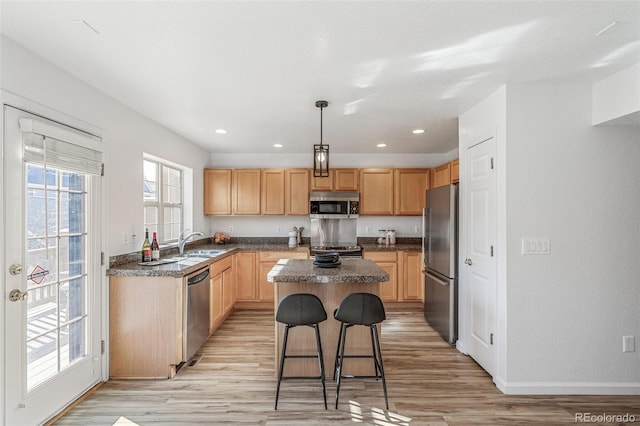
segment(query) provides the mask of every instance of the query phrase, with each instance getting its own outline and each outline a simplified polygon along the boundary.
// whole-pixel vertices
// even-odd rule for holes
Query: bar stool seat
[[[354,293],[345,297],[338,308],[334,312],[334,318],[341,322],[338,344],[335,361],[333,377],[335,381],[337,374],[336,395],[336,410],[338,406],[341,379],[348,378],[369,378],[382,379],[386,408],[389,409],[387,391],[377,325],[386,319],[386,315],[382,301],[377,295],[366,293]],[[353,326],[367,326],[370,330],[372,350],[372,355],[357,354],[353,355],[344,355],[347,330]],[[343,362],[345,358],[372,358],[375,372],[374,376],[348,376],[343,374]]]
[[[285,329],[283,341],[283,345],[280,358],[275,403],[274,409],[277,410],[280,387],[282,381],[290,379],[321,379],[323,389],[324,405],[327,410],[324,363],[320,336],[318,324],[326,320],[327,315],[321,300],[313,294],[301,293],[287,295],[283,298],[278,307],[275,321],[285,324]],[[306,355],[286,355],[288,335],[290,329],[300,326],[307,326],[315,329],[317,353]],[[314,358],[318,357],[320,374],[319,376],[283,376],[284,365],[286,358]]]

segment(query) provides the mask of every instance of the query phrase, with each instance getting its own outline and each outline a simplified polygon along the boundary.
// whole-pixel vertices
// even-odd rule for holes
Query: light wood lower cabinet
[[[223,280],[222,273],[215,275],[212,272],[210,280],[210,318],[209,333],[212,334],[217,328],[222,320],[222,314],[223,310],[222,303],[222,290]]]
[[[176,366],[182,361],[184,288],[182,278],[160,277],[117,277],[109,278],[109,298],[110,378],[168,378],[175,376]]]
[[[232,311],[235,300],[235,284],[233,264],[233,257],[227,257],[211,264],[210,268],[211,284],[210,323],[210,333],[212,334],[222,323]]]
[[[380,289],[380,295],[382,300],[386,302],[420,302],[424,300],[424,280],[422,272],[422,254],[419,252],[365,252],[363,258],[372,260],[389,274],[390,278],[389,282],[381,284]]]
[[[258,267],[259,274],[258,279],[258,301],[265,302],[273,302],[275,293],[274,284],[267,281],[267,274],[280,259],[308,259],[308,251],[306,248],[299,251],[292,250],[290,251],[263,251],[259,252],[258,257],[259,266]]]
[[[424,301],[424,275],[422,272],[423,265],[422,258],[422,254],[419,252],[403,252],[398,254],[398,259],[400,264],[402,287],[402,300],[407,301]]]
[[[239,302],[249,302],[257,300],[256,281],[257,275],[256,270],[257,260],[257,256],[256,252],[239,252],[234,254],[234,264],[236,287],[236,300]]]
[[[396,252],[365,252],[363,256],[366,259],[374,261],[377,265],[388,273],[390,277],[389,281],[381,284],[380,287],[380,297],[383,301],[390,302],[398,301],[398,265]]]

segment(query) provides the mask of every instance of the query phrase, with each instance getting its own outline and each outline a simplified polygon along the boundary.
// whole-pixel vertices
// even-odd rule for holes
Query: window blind
[[[83,136],[70,133],[72,136],[68,139],[79,139],[72,142],[58,139],[42,133],[46,133],[46,128],[33,126],[33,120],[21,120],[20,125],[23,135],[24,159],[25,162],[54,166],[66,170],[80,172],[95,175],[102,175],[102,152],[89,147],[81,145]],[[34,130],[40,130],[37,134]],[[32,123],[25,123],[28,121]]]

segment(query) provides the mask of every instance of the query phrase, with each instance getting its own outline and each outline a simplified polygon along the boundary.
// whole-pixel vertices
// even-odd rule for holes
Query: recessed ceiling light
[[[421,134],[425,132],[425,130],[423,129],[416,129],[411,132],[414,134]]]
[[[283,144],[277,143],[273,145],[273,147],[278,148],[282,148],[283,146]]]
[[[387,147],[387,144],[383,143],[380,143],[376,145],[378,148],[382,148]]]
[[[227,134],[227,131],[224,129],[217,129],[216,128],[215,133],[220,134]]]

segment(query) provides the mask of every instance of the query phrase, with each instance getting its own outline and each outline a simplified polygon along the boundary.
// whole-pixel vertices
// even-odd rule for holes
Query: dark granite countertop
[[[335,268],[322,268],[315,266],[313,260],[286,259],[280,260],[271,270],[267,276],[267,281],[275,283],[309,283],[318,284],[341,283],[370,283],[385,282],[389,280],[389,275],[373,261],[365,259],[353,258],[341,258],[341,265]]]
[[[238,251],[300,251],[308,250],[308,244],[295,248],[289,248],[288,244],[268,239],[257,238],[253,239],[248,238],[243,241],[223,245],[213,244],[200,244],[188,246],[187,252],[194,250],[225,250],[221,255],[206,259],[202,259],[198,262],[188,260],[154,266],[138,265],[139,254],[135,254],[116,256],[117,261],[110,262],[111,266],[106,272],[106,276],[144,276],[175,277],[179,278],[227,257]],[[405,243],[387,246],[366,242],[362,246],[365,252],[376,252],[421,251],[421,244]],[[163,251],[162,259],[178,256],[177,249]]]
[[[386,246],[376,244],[361,244],[365,252],[396,252],[400,251],[413,252],[421,252],[422,248],[421,244],[399,244]]]
[[[181,261],[152,266],[150,265],[140,265],[137,260],[123,263],[111,266],[106,272],[106,276],[120,276],[175,277],[179,278],[227,257],[238,251],[298,251],[308,249],[308,247],[289,248],[287,244],[271,243],[236,243],[221,245],[200,245],[184,252],[187,253],[193,249],[202,250],[223,250],[224,252],[216,256],[209,258],[187,258]],[[178,253],[174,253],[170,255],[162,256],[161,260],[176,257]]]

